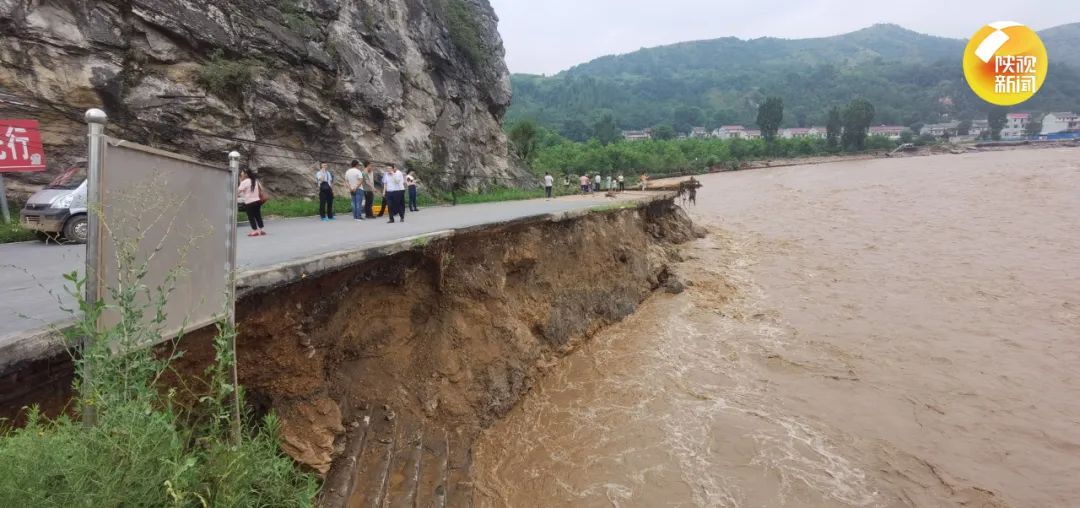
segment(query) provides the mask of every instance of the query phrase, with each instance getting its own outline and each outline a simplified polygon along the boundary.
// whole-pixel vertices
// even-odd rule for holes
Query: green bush
[[[0,244],[5,243],[17,242],[33,240],[35,237],[33,231],[22,228],[17,222],[5,223],[4,224],[0,218]]]
[[[455,46],[466,56],[475,67],[480,67],[487,63],[489,56],[484,47],[481,35],[484,29],[480,24],[470,6],[463,0],[444,0],[444,4],[450,37]]]
[[[211,56],[208,62],[198,70],[197,81],[211,93],[220,97],[237,98],[245,91],[251,87],[257,75],[261,72],[262,66],[258,60],[249,58],[234,60],[228,59],[221,50],[216,50]]]
[[[26,426],[0,433],[0,506],[68,507],[161,506],[312,506],[318,487],[315,477],[297,470],[291,460],[280,452],[277,443],[278,423],[273,414],[243,427],[232,409],[242,403],[242,392],[230,382],[235,358],[229,346],[234,332],[223,326],[214,341],[216,360],[203,375],[204,386],[197,391],[183,387],[164,389],[160,381],[178,355],[174,346],[171,353],[157,354],[148,346],[160,340],[166,318],[163,309],[176,280],[184,273],[182,261],[157,288],[148,288],[145,282],[150,260],[135,260],[140,233],[128,240],[115,242],[119,271],[109,292],[114,305],[91,304],[82,299],[86,283],[76,272],[66,275],[72,296],[78,299],[77,323],[69,332],[69,339],[87,338],[80,355],[76,356],[76,416],[51,420],[30,408]],[[95,324],[106,311],[117,318],[117,325],[100,329]]]
[[[535,173],[574,174],[589,173],[637,175],[647,171],[653,178],[667,175],[696,174],[708,168],[738,168],[742,162],[759,160],[793,158],[837,154],[843,151],[829,148],[825,139],[804,138],[800,139],[777,139],[770,143],[760,139],[693,139],[620,142],[604,145],[594,140],[586,143],[564,142],[539,147],[532,168]],[[891,149],[896,147],[896,142],[883,137],[868,137],[868,149]]]

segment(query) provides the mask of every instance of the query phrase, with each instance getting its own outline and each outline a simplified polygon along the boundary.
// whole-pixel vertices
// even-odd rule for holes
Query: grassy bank
[[[82,299],[86,283],[75,273],[64,275],[78,304],[71,312],[78,322],[66,334],[71,344],[84,340],[89,344],[73,355],[76,371],[75,394],[70,413],[52,420],[30,407],[23,428],[7,429],[0,421],[0,506],[66,507],[71,506],[306,507],[314,505],[319,479],[296,468],[278,446],[279,421],[274,415],[234,417],[233,403],[243,406],[243,392],[231,382],[235,356],[230,345],[234,332],[223,325],[213,343],[216,360],[197,378],[184,378],[180,383],[166,384],[174,360],[180,356],[174,343],[156,352],[146,345],[159,342],[164,335],[165,307],[175,280],[183,275],[182,262],[168,274],[162,286],[152,289],[143,278],[149,273],[149,261],[134,261],[138,241],[115,242],[119,265],[116,286],[108,289],[114,304],[91,304]],[[105,311],[117,317],[119,324],[109,327],[96,326]]]
[[[35,239],[34,232],[23,228],[16,222],[14,222],[7,224],[0,222],[0,244],[7,243],[27,241]]]

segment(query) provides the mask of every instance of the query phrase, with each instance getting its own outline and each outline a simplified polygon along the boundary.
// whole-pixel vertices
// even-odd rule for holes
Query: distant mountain
[[[872,101],[877,109],[876,123],[909,125],[916,122],[932,122],[944,118],[984,118],[987,105],[969,91],[959,61],[967,41],[924,35],[893,24],[879,24],[859,31],[831,37],[795,40],[765,37],[751,40],[728,38],[681,43],[599,58],[550,77],[519,74],[512,76],[514,97],[507,121],[530,117],[575,139],[586,137],[589,125],[602,115],[611,113],[622,128],[645,128],[668,122],[682,130],[691,125],[710,126],[733,123],[753,124],[757,106],[767,96],[776,95],[784,98],[786,126],[823,124],[828,109],[862,96]],[[1041,93],[1022,107],[1036,111],[1080,109],[1080,52],[1071,50],[1080,44],[1080,23],[1052,28],[1041,33],[1051,58],[1051,73]]]
[[[1048,49],[1048,55],[1051,61],[1066,64],[1076,68],[1080,68],[1080,23],[1073,23],[1052,28],[1042,31],[1040,35]]]

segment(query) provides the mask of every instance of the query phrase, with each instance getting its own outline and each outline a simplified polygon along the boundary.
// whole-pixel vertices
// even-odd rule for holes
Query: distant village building
[[[738,125],[724,125],[712,131],[713,137],[721,139],[735,139],[742,138],[746,131],[745,127]]]
[[[793,128],[783,129],[780,134],[782,138],[789,139],[818,138],[822,138],[826,137],[826,129],[821,127],[811,127],[809,128]]]
[[[1041,134],[1045,135],[1080,131],[1080,115],[1070,112],[1054,112],[1048,114],[1043,118]]]
[[[709,131],[704,127],[692,127],[691,134],[690,132],[690,137],[696,139],[702,139],[710,137]]]
[[[1026,129],[1031,120],[1031,115],[1028,113],[1011,113],[1007,115],[1006,124],[1000,135],[1004,138],[1021,138],[1026,136]]]
[[[921,135],[927,135],[935,137],[950,137],[955,136],[960,122],[958,121],[952,121],[952,122],[929,124],[925,125],[920,132]]]
[[[636,130],[622,131],[622,136],[625,140],[630,141],[643,141],[652,139],[652,134],[651,129],[647,129],[643,130]]]
[[[882,136],[892,140],[898,140],[907,128],[903,126],[880,125],[878,126],[871,126],[868,133],[872,136]]]
[[[760,130],[744,130],[742,133],[742,139],[752,140],[761,139],[762,135]]]
[[[971,127],[969,131],[969,135],[977,138],[982,136],[990,131],[989,125],[989,121],[984,119],[985,120],[976,120],[972,121]]]

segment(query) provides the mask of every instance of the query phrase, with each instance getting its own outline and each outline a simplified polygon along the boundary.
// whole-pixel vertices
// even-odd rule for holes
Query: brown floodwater
[[[687,259],[676,271],[694,285],[681,295],[656,295],[623,322],[608,329],[548,373],[512,413],[479,438],[474,466],[478,501],[481,506],[791,506],[992,506],[1047,507],[1080,506],[1080,150],[1059,148],[795,166],[706,176],[693,217],[713,233],[683,250]]]

